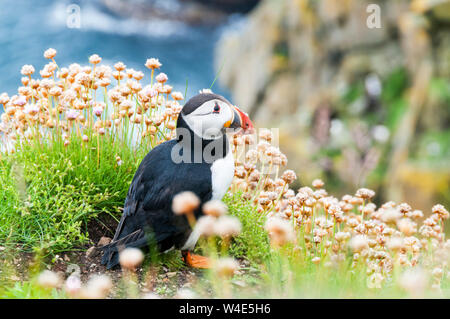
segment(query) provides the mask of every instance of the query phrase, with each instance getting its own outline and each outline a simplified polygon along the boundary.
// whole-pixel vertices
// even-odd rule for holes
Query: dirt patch
[[[140,287],[142,291],[159,291],[161,294],[170,296],[177,290],[182,287],[190,285],[198,274],[198,272],[187,268],[176,270],[172,270],[164,266],[159,265],[155,266],[150,265],[146,267],[142,267],[137,270],[137,274],[140,280]],[[58,258],[50,267],[51,270],[59,272],[66,278],[74,271],[78,271],[83,282],[89,279],[92,275],[99,274],[106,274],[111,277],[116,287],[115,291],[119,293],[123,273],[120,267],[108,270],[100,263],[102,254],[98,253],[91,257],[87,257],[85,252],[73,252],[65,254]]]
[[[88,222],[87,228],[90,240],[92,245],[97,244],[102,237],[106,237],[113,238],[115,231],[117,227],[118,223],[111,215],[106,214],[102,214],[96,218],[92,219]]]
[[[107,274],[112,280],[115,286],[113,290],[113,296],[120,297],[121,290],[123,285],[122,279],[124,275],[120,267],[108,270],[101,263],[102,252],[99,248],[98,243],[104,243],[108,241],[105,237],[112,238],[117,226],[117,221],[112,217],[106,214],[89,222],[87,228],[89,235],[89,243],[81,247],[74,247],[74,250],[57,254],[53,256],[43,257],[39,264],[45,268],[51,270],[60,274],[62,278],[66,278],[74,272],[79,274],[82,282],[86,282],[92,275],[99,274]],[[151,265],[145,261],[144,267],[137,270],[141,291],[146,292],[154,292],[160,295],[169,297],[174,295],[179,288],[183,287],[189,287],[201,275],[201,271],[188,268],[181,268],[174,269],[160,264],[156,265]],[[21,252],[20,247],[10,247],[7,252],[2,252],[4,263],[8,263],[9,267],[13,271],[3,274],[12,281],[28,281],[35,262],[35,254],[28,252]],[[86,254],[88,250],[92,250],[90,254]],[[96,250],[92,251],[94,246]]]

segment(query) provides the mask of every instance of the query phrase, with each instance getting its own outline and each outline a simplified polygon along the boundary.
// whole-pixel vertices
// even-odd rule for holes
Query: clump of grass
[[[238,258],[244,258],[251,262],[251,263],[258,264],[266,260],[269,256],[270,251],[269,238],[267,233],[264,229],[264,219],[259,218],[260,215],[252,204],[241,200],[242,192],[238,192],[234,193],[229,193],[225,196],[224,201],[227,205],[229,209],[230,215],[237,217],[242,224],[242,231],[240,235],[234,238],[233,242],[230,248],[230,254]]]
[[[0,290],[0,298],[5,299],[61,299],[66,297],[64,293],[55,289],[44,289],[38,286],[35,283],[28,281],[24,282],[17,282],[11,287],[4,288],[3,290]]]
[[[43,248],[51,248],[54,253],[76,247],[86,242],[88,238],[85,230],[89,221],[101,214],[117,214],[125,196],[128,184],[136,168],[136,164],[132,158],[123,157],[124,165],[118,166],[114,157],[109,159],[103,159],[102,165],[97,168],[87,156],[79,155],[73,147],[69,147],[63,151],[56,151],[52,146],[43,146],[39,153],[34,150],[29,146],[24,145],[21,151],[14,154],[9,157],[6,165],[11,166],[9,174],[11,178],[16,184],[27,183],[21,188],[12,186],[8,194],[4,194],[4,201],[6,205],[0,208],[2,222],[0,228],[0,234],[4,235],[10,244],[17,243],[22,244],[24,249],[30,249],[36,246]]]

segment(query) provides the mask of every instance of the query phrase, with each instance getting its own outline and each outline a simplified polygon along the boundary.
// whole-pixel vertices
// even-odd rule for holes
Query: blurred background
[[[15,94],[20,83],[20,67],[25,64],[32,64],[39,70],[46,62],[42,55],[45,49],[52,47],[58,50],[57,62],[64,66],[76,62],[84,65],[91,54],[98,53],[108,65],[121,60],[132,68],[144,70],[145,60],[150,57],[159,58],[175,90],[188,92],[187,98],[203,88],[209,88],[217,77],[213,90],[228,97],[237,105],[249,112],[257,127],[279,128],[281,150],[288,155],[289,165],[300,177],[296,186],[308,184],[315,178],[322,178],[334,195],[342,195],[364,185],[378,192],[377,201],[405,201],[426,213],[434,203],[450,204],[450,0],[399,0],[393,1],[335,0],[153,0],[39,1],[0,0],[0,92]]]

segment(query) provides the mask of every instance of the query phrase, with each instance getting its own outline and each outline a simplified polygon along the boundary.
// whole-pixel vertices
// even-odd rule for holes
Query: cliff
[[[405,189],[397,186],[404,182],[402,177],[411,157],[421,161],[428,151],[424,150],[421,132],[432,129],[448,135],[449,123],[448,98],[450,71],[450,1],[379,1],[333,0],[311,1],[304,0],[278,1],[264,0],[252,11],[246,24],[239,29],[224,35],[216,49],[216,67],[220,70],[219,81],[231,91],[236,104],[247,110],[260,127],[279,127],[281,147],[291,160],[290,166],[303,174],[303,182],[307,183],[315,176],[321,175],[339,187],[353,188],[368,183],[376,188],[385,185],[385,191],[392,193],[395,199],[401,200],[407,195]],[[380,11],[380,28],[369,28],[374,22],[370,3],[376,3]],[[444,141],[440,148],[440,159],[448,158],[448,142]],[[441,164],[435,164],[433,170],[437,167],[440,176],[449,176],[448,169],[442,174]],[[422,168],[414,166],[413,173]],[[436,194],[434,189],[430,198]]]

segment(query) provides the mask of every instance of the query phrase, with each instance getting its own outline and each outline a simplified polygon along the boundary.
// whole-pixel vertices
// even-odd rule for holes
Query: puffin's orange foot
[[[183,257],[186,264],[192,268],[207,269],[211,268],[211,260],[207,257],[202,256],[193,254],[192,253],[188,251],[189,252],[183,253]]]

